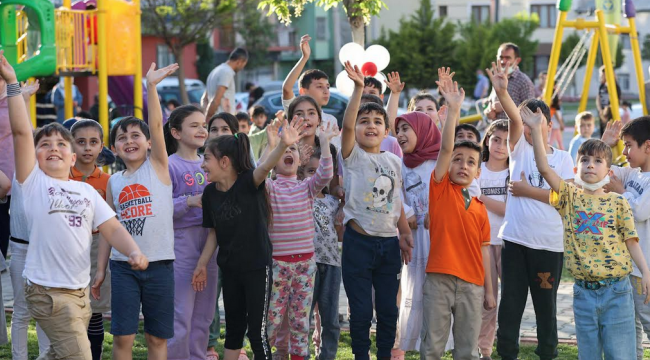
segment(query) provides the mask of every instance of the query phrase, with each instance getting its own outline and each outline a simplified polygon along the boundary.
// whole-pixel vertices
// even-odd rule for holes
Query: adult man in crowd
[[[246,50],[242,48],[237,48],[229,54],[229,59],[212,70],[207,79],[206,90],[201,100],[201,104],[207,110],[206,115],[208,119],[214,114],[220,112],[227,112],[234,115],[236,113],[235,98],[235,83],[234,78],[237,72],[243,70],[247,63],[248,59],[248,54]]]

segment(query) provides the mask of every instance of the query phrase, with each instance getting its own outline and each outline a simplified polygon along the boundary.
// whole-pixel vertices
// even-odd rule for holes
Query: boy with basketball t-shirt
[[[130,268],[143,271],[148,265],[147,260],[131,237],[115,218],[115,214],[97,192],[89,184],[68,180],[69,172],[77,157],[71,150],[73,140],[70,132],[58,123],[49,124],[39,129],[33,137],[27,112],[14,71],[0,50],[0,77],[6,81],[10,123],[14,142],[15,156],[15,178],[22,193],[26,195],[23,200],[29,235],[29,242],[24,272],[25,284],[25,296],[31,316],[38,322],[52,344],[41,358],[60,358],[86,360],[92,357],[86,330],[91,314],[88,293],[90,266],[91,233],[93,228],[98,228],[103,238],[123,254],[128,254],[127,260]]]
[[[163,132],[162,113],[155,85],[176,70],[178,65],[174,64],[156,71],[153,63],[146,76],[149,106],[149,125],[134,117],[126,117],[116,123],[110,133],[110,142],[112,149],[124,162],[127,170],[114,174],[108,182],[107,198],[116,211],[119,220],[130,233],[151,262],[146,272],[136,273],[128,267],[123,256],[113,250],[110,263],[112,299],[111,303],[112,313],[111,332],[114,336],[113,358],[131,358],[133,345],[138,329],[140,304],[144,318],[144,329],[149,359],[167,359],[167,339],[173,338],[174,316],[174,279],[173,262],[175,258],[174,247],[172,184],[168,168],[168,161]],[[104,266],[109,253],[102,242],[98,267]]]

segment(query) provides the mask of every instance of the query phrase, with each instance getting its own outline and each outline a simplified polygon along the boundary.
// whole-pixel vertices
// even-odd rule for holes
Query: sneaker
[[[238,360],[250,360],[247,355],[246,351],[243,349],[241,349],[240,356],[239,354]]]
[[[211,350],[207,352],[206,360],[219,360],[219,355],[215,350]]]

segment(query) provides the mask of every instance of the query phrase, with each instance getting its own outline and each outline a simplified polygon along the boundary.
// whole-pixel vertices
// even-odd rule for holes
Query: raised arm
[[[401,82],[400,77],[398,72],[387,73],[387,80],[385,81],[387,86],[391,91],[387,105],[387,112],[390,128],[390,130],[393,135],[396,134],[395,127],[395,122],[399,105],[399,101],[400,95],[404,88],[405,84],[404,82]]]
[[[510,150],[513,150],[518,140],[520,139],[523,132],[523,123],[517,107],[507,91],[508,85],[507,70],[511,64],[507,62],[505,68],[502,68],[493,62],[491,69],[486,69],[486,71],[501,105],[509,119],[509,138]]]
[[[300,140],[304,136],[303,131],[304,119],[295,116],[291,124],[288,124],[287,120],[285,120],[281,130],[280,140],[277,145],[259,165],[254,171],[253,176],[255,186],[259,186],[266,178],[271,170],[275,167],[287,148]]]
[[[462,88],[459,91],[457,82],[452,82],[452,74],[449,73],[449,68],[446,69],[442,68],[438,70],[439,81],[436,81],[439,87],[439,91],[446,101],[448,108],[448,118],[444,125],[442,133],[442,140],[437,162],[434,172],[434,180],[439,183],[448,172],[451,161],[454,145],[455,133],[455,129],[460,116],[460,108],[465,94]]]
[[[9,113],[9,118],[14,144],[15,170],[15,175],[18,182],[22,184],[34,168],[36,160],[32,129],[25,103],[20,91],[20,85],[17,80],[15,72],[13,68],[4,56],[3,51],[0,51],[0,75],[7,84],[7,90]]]
[[[343,160],[349,157],[355,144],[355,127],[364,85],[364,76],[356,65],[353,67],[348,60],[345,65],[345,69],[349,77],[354,83],[355,88],[349,100],[349,102],[345,112],[342,127],[343,127],[341,137],[341,153]]]
[[[301,37],[300,45],[302,56],[287,76],[283,84],[283,88],[282,99],[285,100],[292,99],[294,96],[293,89],[294,85],[298,79],[304,68],[306,64],[309,59],[311,52],[309,42],[312,38],[307,34]]]
[[[539,171],[555,192],[559,191],[561,182],[562,180],[549,165],[548,163],[545,145],[547,140],[543,136],[541,127],[545,125],[545,119],[540,107],[534,114],[528,107],[523,107],[521,112],[523,120],[531,129],[531,133],[533,140],[533,145],[536,165]]]
[[[146,79],[148,96],[148,122],[150,130],[151,144],[151,152],[150,159],[160,181],[167,185],[171,184],[168,167],[168,156],[166,151],[163,128],[163,115],[156,87],[158,83],[178,69],[178,64],[173,64],[155,71],[155,63],[152,63],[149,70],[146,75]]]

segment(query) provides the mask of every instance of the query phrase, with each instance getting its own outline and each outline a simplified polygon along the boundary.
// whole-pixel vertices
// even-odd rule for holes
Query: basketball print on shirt
[[[142,235],[145,222],[148,217],[153,217],[151,195],[149,191],[144,185],[138,184],[132,184],[123,188],[119,195],[118,201],[119,201],[120,220],[127,230],[133,236],[141,236]]]

